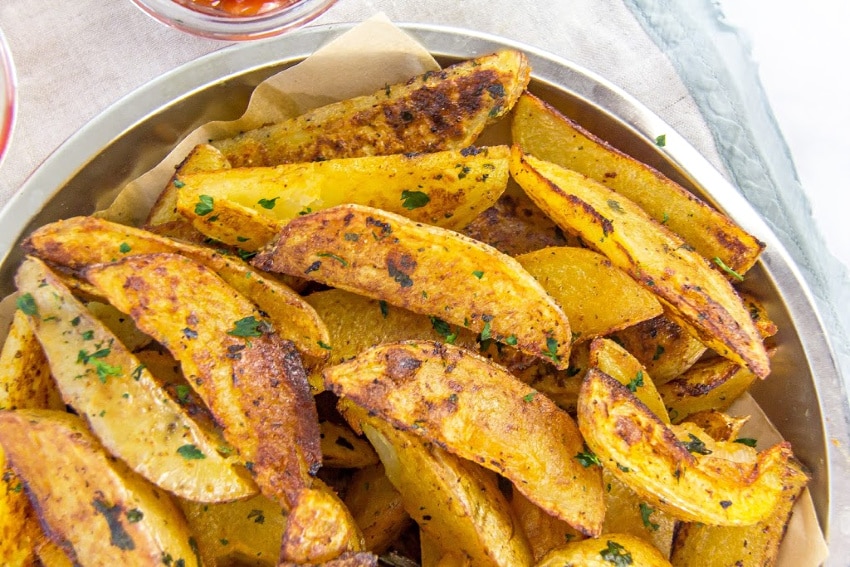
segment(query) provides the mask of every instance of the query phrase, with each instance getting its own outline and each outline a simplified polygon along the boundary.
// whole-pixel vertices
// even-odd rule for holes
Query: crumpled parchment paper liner
[[[258,85],[243,116],[234,121],[210,122],[190,133],[153,169],[128,184],[111,203],[102,203],[98,215],[113,221],[133,225],[142,224],[158,196],[173,175],[175,168],[195,145],[214,139],[233,136],[241,131],[286,119],[327,103],[373,92],[386,85],[404,81],[415,75],[439,66],[420,44],[379,14],[344,33],[300,63],[276,74]],[[780,551],[777,567],[796,567],[821,564],[829,554],[809,493],[805,491],[796,506]],[[757,438],[762,449],[782,439],[751,396],[747,394],[734,403],[728,414],[752,416],[745,429],[747,437]],[[14,295],[0,301],[0,343],[4,340],[15,308]]]

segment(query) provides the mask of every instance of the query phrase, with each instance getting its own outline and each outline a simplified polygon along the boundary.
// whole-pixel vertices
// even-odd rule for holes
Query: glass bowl
[[[270,37],[302,26],[320,15],[334,4],[337,0],[284,0],[280,1],[228,0],[201,1],[185,0],[132,0],[141,10],[158,21],[182,31],[206,38],[235,41]]]
[[[11,134],[14,119],[15,101],[15,76],[14,69],[9,49],[1,29],[0,31],[0,163],[2,163],[3,157],[7,148]]]

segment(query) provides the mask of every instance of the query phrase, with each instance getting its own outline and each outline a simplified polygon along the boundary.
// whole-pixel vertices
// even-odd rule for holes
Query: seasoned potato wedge
[[[209,144],[200,144],[194,148],[177,168],[174,174],[152,207],[145,224],[152,226],[165,224],[182,218],[177,209],[177,191],[180,184],[178,177],[182,175],[188,175],[201,172],[207,172],[230,169],[230,164],[221,152]]]
[[[61,547],[76,564],[91,566],[134,565],[145,566],[158,564],[167,556],[186,565],[200,565],[184,518],[168,494],[151,485],[124,466],[122,461],[110,458],[97,440],[87,429],[83,420],[69,413],[47,410],[0,411],[0,441],[38,511],[42,525],[50,538]]]
[[[367,552],[345,552],[337,558],[317,563],[302,563],[286,561],[282,561],[278,563],[278,567],[316,567],[320,566],[325,567],[378,567],[378,556]]]
[[[35,512],[24,489],[23,483],[11,468],[1,444],[0,447],[0,473],[2,477],[0,481],[0,565],[33,565],[35,560],[38,542],[42,534]]]
[[[526,92],[519,99],[513,112],[512,131],[513,140],[524,152],[575,171],[599,182],[639,205],[653,218],[663,223],[708,259],[718,258],[720,262],[740,274],[745,273],[756,261],[765,245],[737,225],[733,221],[657,171],[615,149],[580,126],[537,97]]]
[[[371,297],[481,333],[483,339],[491,338],[511,345],[525,352],[550,359],[560,368],[567,367],[571,340],[569,322],[561,309],[537,281],[514,260],[490,247],[451,231],[414,222],[398,215],[358,205],[342,205],[295,219],[284,228],[275,244],[256,256],[252,262],[260,269],[309,277],[322,283]]]
[[[699,360],[706,350],[706,346],[690,333],[666,316],[662,315],[614,333],[611,338],[641,362],[653,378],[655,384],[659,386],[679,376]]]
[[[312,308],[304,302],[298,294],[284,284],[257,273],[236,257],[212,249],[180,242],[142,230],[91,217],[76,217],[46,225],[32,233],[25,244],[27,249],[47,261],[80,270],[91,264],[108,262],[140,254],[165,253],[177,253],[192,259],[211,269],[235,289],[252,301],[267,315],[282,338],[292,340],[302,352],[313,357],[325,358],[328,353],[319,345],[328,341],[327,330]]]
[[[36,408],[64,410],[64,404],[52,378],[47,358],[24,309],[32,308],[27,303],[23,307],[16,310],[8,334],[0,352],[0,409]]]
[[[679,423],[695,413],[706,410],[724,411],[739,397],[748,390],[757,377],[749,370],[727,359],[719,358],[712,358],[698,362],[680,376],[658,387],[658,391],[662,398],[674,423]]]
[[[274,167],[241,168],[180,176],[177,209],[204,234],[247,250],[255,250],[268,243],[283,225],[300,215],[346,203],[356,203],[400,214],[418,222],[424,222],[458,231],[479,214],[494,204],[507,186],[509,149],[506,145],[422,154],[396,154],[279,165]]]
[[[593,367],[588,372],[579,397],[578,422],[588,447],[598,456],[604,466],[650,505],[663,510],[677,519],[715,525],[748,525],[765,519],[776,506],[787,486],[799,482],[799,470],[788,464],[792,455],[789,444],[781,443],[759,453],[752,461],[726,459],[723,455],[691,454],[689,448],[698,453],[705,442],[691,436],[693,443],[685,444],[641,403],[634,396],[626,387]]]
[[[536,567],[562,567],[567,566],[598,567],[610,567],[614,565],[634,565],[644,567],[670,567],[670,562],[650,543],[638,537],[626,534],[606,534],[597,539],[590,539],[568,544],[549,553],[538,563]]]
[[[323,466],[334,468],[360,468],[377,464],[379,460],[377,455],[368,442],[360,438],[348,427],[328,421],[320,421],[321,448],[323,457]]]
[[[560,305],[569,319],[572,333],[576,340],[583,340],[608,334],[662,314],[662,307],[654,295],[639,285],[620,269],[614,267],[606,257],[588,249],[569,247],[551,247],[517,256],[516,260],[535,278]]]
[[[345,552],[358,552],[364,550],[364,540],[359,528],[348,510],[336,494],[320,481],[316,480],[316,487],[301,490],[287,518],[281,544],[280,560],[299,564],[322,563],[337,559]]]
[[[453,65],[441,71],[432,71],[401,84],[388,86],[373,94],[345,100],[315,109],[293,119],[243,133],[233,138],[212,142],[234,167],[275,165],[284,163],[316,161],[345,157],[434,151],[464,148],[471,145],[486,125],[495,121],[510,110],[530,79],[530,69],[524,53],[514,50],[503,50]]]
[[[469,556],[471,565],[530,566],[533,562],[531,549],[505,498],[500,492],[494,475],[475,464],[451,454],[411,433],[399,430],[381,419],[363,416],[361,422],[364,432],[375,447],[385,468],[387,476],[399,492],[406,511],[441,549]]]
[[[281,541],[286,521],[286,515],[278,503],[269,499],[262,495],[257,495],[250,498],[226,503],[216,503],[208,504],[178,499],[178,503],[183,511],[196,541],[201,558],[207,567],[232,565],[266,567],[275,567],[278,561]]]
[[[551,515],[529,500],[518,490],[511,490],[510,501],[511,508],[529,541],[535,561],[541,560],[543,556],[551,550],[561,546],[566,542],[577,541],[584,539],[583,535],[565,522]]]
[[[181,364],[185,376],[204,401],[222,427],[225,438],[237,451],[241,460],[250,468],[263,494],[289,508],[301,491],[310,486],[321,461],[317,412],[298,353],[290,342],[281,340],[255,307],[206,267],[185,257],[169,254],[132,255],[114,263],[92,265],[84,271],[85,276],[120,310],[132,316],[138,327],[164,345]]]
[[[744,567],[767,566],[774,565],[794,504],[804,489],[806,476],[802,473],[793,478],[798,482],[791,482],[786,486],[782,496],[772,513],[764,520],[750,526],[711,526],[695,523],[683,523],[676,530],[671,556],[671,563],[677,567],[717,567],[733,565]]]
[[[659,298],[698,338],[721,355],[750,368],[757,376],[764,378],[769,372],[769,361],[760,335],[742,302],[729,282],[703,258],[687,246],[680,238],[652,219],[634,203],[601,184],[582,175],[522,153],[519,148],[514,147],[511,166],[512,175],[538,205],[564,229],[578,234]]]
[[[604,513],[600,471],[583,467],[575,458],[584,446],[574,421],[546,397],[516,379],[504,369],[471,352],[449,345],[423,341],[382,345],[366,351],[351,361],[324,370],[326,386],[335,393],[380,416],[399,428],[413,432],[464,458],[472,460],[505,476],[532,501],[584,533],[598,535]]]
[[[365,548],[377,554],[383,554],[392,543],[396,541],[409,526],[411,521],[402,503],[401,495],[387,477],[383,465],[377,464],[359,469],[353,476],[346,490],[344,501],[364,536]]]
[[[589,354],[589,365],[616,379],[625,386],[663,422],[669,424],[670,420],[663,401],[650,376],[643,366],[629,353],[610,339],[598,338],[591,342]]]
[[[716,410],[704,410],[688,416],[686,420],[689,423],[693,423],[713,439],[719,441],[734,441],[739,438],[739,433],[749,419],[749,416],[739,417],[734,417]]]
[[[40,260],[29,256],[17,271],[16,281],[19,291],[34,307],[29,318],[50,362],[52,373],[65,402],[87,421],[93,432],[108,451],[123,460],[136,472],[158,486],[184,498],[210,502],[235,500],[255,494],[257,489],[249,474],[232,460],[220,454],[221,439],[200,428],[177,403],[170,399],[144,366],[110,331],[83,306]],[[189,449],[200,454],[203,458],[186,457]]]

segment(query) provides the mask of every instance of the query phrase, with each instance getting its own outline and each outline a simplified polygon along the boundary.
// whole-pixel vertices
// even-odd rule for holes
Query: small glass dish
[[[0,162],[1,164],[11,136],[15,112],[15,98],[16,94],[15,73],[8,45],[3,34],[2,30],[0,30]]]
[[[337,0],[320,0],[256,1],[246,0],[229,2],[225,0],[216,1],[170,0],[132,0],[142,11],[160,22],[185,32],[207,38],[236,41],[262,38],[277,35],[304,25],[320,15],[334,4]]]

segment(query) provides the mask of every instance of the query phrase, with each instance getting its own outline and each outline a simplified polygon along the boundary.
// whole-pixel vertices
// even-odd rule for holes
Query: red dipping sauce
[[[297,0],[179,0],[180,3],[189,7],[203,12],[221,14],[232,16],[252,16],[262,14],[286,7],[294,3]]]

